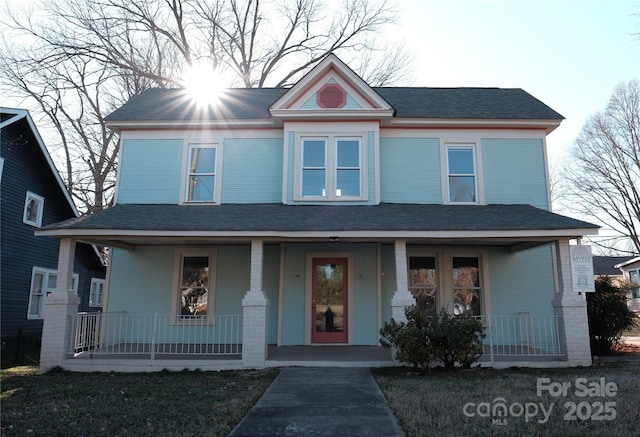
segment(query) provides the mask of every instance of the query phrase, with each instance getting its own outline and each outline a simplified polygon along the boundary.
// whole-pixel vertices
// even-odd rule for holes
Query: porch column
[[[408,272],[406,248],[406,240],[396,240],[395,245],[396,284],[397,284],[396,290],[391,300],[391,306],[392,318],[397,322],[406,322],[407,320],[404,312],[406,307],[410,306],[415,304],[415,299],[410,292],[408,288]]]
[[[72,316],[77,314],[79,299],[73,290],[73,273],[75,254],[76,240],[72,238],[62,238],[60,242],[57,273],[56,289],[45,297],[45,308],[41,343],[40,366],[40,373],[44,373],[57,366],[61,366],[65,355],[70,351],[72,323]]]
[[[263,273],[263,241],[254,239],[251,243],[250,289],[242,300],[243,312],[242,355],[243,367],[248,368],[264,368],[267,355],[268,300],[262,289]]]
[[[561,345],[566,352],[568,361],[570,366],[590,366],[592,362],[589,334],[588,319],[586,305],[586,299],[573,290],[572,284],[569,240],[560,240],[555,243],[556,258],[559,288],[552,302],[554,309],[554,314],[561,317],[559,329],[559,334]]]

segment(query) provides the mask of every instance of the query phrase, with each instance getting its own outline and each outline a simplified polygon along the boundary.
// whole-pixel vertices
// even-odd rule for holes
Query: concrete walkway
[[[259,401],[231,433],[230,436],[382,436],[405,436],[368,368],[284,368]]]

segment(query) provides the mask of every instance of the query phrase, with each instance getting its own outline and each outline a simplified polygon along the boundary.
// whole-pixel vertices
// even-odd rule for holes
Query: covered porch
[[[388,365],[394,363],[390,351],[377,346],[378,329],[386,319],[404,320],[404,309],[416,302],[409,285],[409,254],[418,249],[441,248],[445,251],[468,251],[472,248],[487,248],[505,258],[533,248],[551,246],[555,286],[549,286],[551,315],[527,314],[527,307],[517,306],[518,294],[513,295],[510,311],[484,311],[481,316],[488,332],[482,364],[498,366],[503,362],[509,365],[589,365],[591,361],[584,298],[571,290],[569,240],[592,231],[583,223],[524,205],[475,206],[471,209],[444,205],[400,205],[311,207],[276,205],[232,205],[183,207],[174,205],[123,205],[85,218],[36,231],[41,235],[61,237],[58,288],[48,297],[41,359],[42,371],[55,366],[92,370],[186,368],[216,369],[229,368],[256,368],[287,365]],[[156,328],[109,339],[109,328],[114,322],[94,321],[95,336],[87,343],[86,329],[78,331],[77,298],[71,291],[72,260],[77,240],[118,248],[137,256],[159,248],[236,247],[246,251],[248,286],[238,300],[238,312],[212,314],[189,323],[170,321],[178,313],[143,316],[163,320],[158,326],[171,326],[164,335]],[[309,266],[315,255],[328,258],[337,253],[358,270],[351,278],[350,290],[369,280],[367,301],[364,294],[349,297],[348,307],[370,316],[370,326],[363,334],[361,321],[353,323],[354,315],[349,313],[348,336],[339,344],[315,344],[311,331],[313,295],[308,289]],[[283,288],[288,280],[305,312],[286,337],[279,332],[274,341],[273,330],[284,331],[282,319],[293,313],[283,302]],[[264,289],[266,264],[278,266],[280,290],[275,303]],[[244,215],[252,210],[258,218],[261,208],[272,215],[258,226],[252,217],[249,230]],[[280,246],[280,264],[265,256],[265,247]],[[134,214],[134,223],[127,214],[131,212],[136,206],[142,212],[153,208],[158,214]],[[270,324],[269,307],[276,311],[277,325]],[[103,319],[113,318],[107,298]],[[295,269],[287,269],[289,259],[300,261]],[[226,333],[219,333],[228,320],[233,320]],[[506,227],[516,217],[517,229]],[[505,214],[510,220],[494,223]],[[108,227],[110,222],[120,223],[118,228]],[[128,318],[143,317],[133,311]],[[188,334],[191,324],[198,334]],[[295,246],[295,250],[285,253],[285,248]],[[354,252],[356,246],[366,248]],[[299,229],[290,229],[294,222]]]

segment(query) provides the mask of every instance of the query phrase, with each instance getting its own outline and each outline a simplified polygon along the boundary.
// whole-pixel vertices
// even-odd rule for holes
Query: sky
[[[551,165],[563,158],[589,116],[605,108],[616,86],[640,76],[640,0],[397,0],[398,25],[388,31],[389,38],[403,41],[414,55],[415,69],[412,86],[463,87],[468,86],[514,88],[522,88],[564,116],[566,120],[546,139]]]
[[[436,87],[487,87],[522,88],[564,116],[566,120],[546,139],[551,165],[563,158],[589,116],[604,109],[616,86],[640,76],[640,0],[396,0],[391,3],[397,11],[398,23],[387,27],[383,38],[404,44],[413,56],[414,69],[411,80],[401,85]],[[3,0],[11,5],[30,3],[34,0]],[[330,7],[338,7],[343,0],[322,0]]]

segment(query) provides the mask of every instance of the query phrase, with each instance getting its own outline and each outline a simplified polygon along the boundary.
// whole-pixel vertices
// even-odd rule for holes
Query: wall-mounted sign
[[[572,282],[572,287],[574,292],[595,292],[595,288],[593,266],[593,260],[591,250],[591,246],[583,245],[570,246]]]

